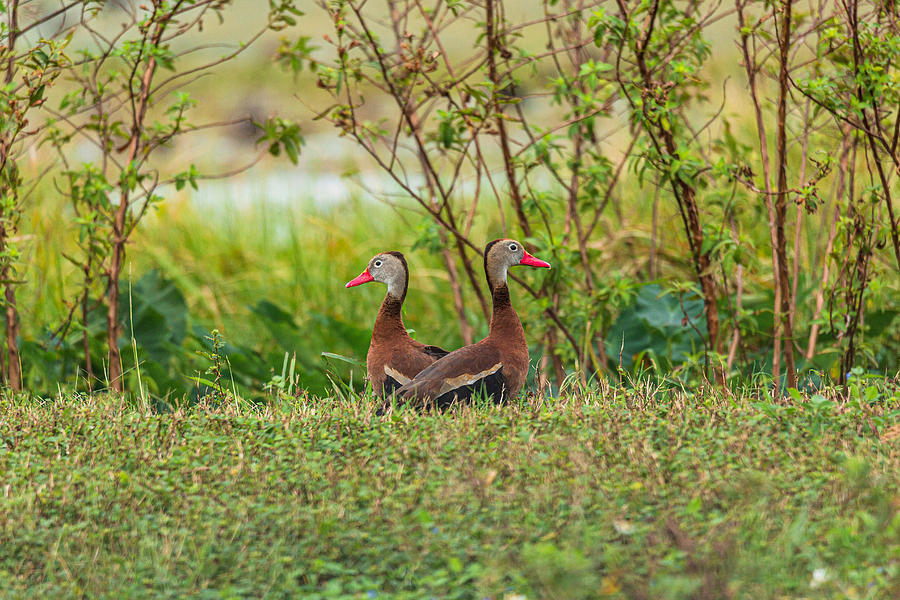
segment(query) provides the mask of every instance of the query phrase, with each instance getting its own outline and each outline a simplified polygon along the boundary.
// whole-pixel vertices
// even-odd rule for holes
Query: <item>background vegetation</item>
[[[159,397],[202,394],[213,330],[222,338],[229,377],[246,397],[290,371],[301,387],[323,393],[331,378],[362,383],[360,366],[381,289],[341,290],[373,253],[390,248],[407,251],[414,270],[406,320],[423,340],[453,347],[484,335],[489,310],[479,266],[484,241],[501,235],[518,237],[555,266],[548,274],[522,273],[515,296],[532,345],[537,387],[557,386],[572,373],[583,379],[649,371],[683,382],[740,380],[749,374],[791,387],[825,378],[842,381],[853,368],[892,376],[900,353],[897,226],[898,136],[897,17],[895,4],[844,5],[840,2],[639,2],[423,3],[397,0],[384,3],[329,2],[306,6],[272,1],[266,11],[218,2],[5,2],[3,29],[2,263],[7,313],[3,374],[9,387],[36,392],[114,388]]]

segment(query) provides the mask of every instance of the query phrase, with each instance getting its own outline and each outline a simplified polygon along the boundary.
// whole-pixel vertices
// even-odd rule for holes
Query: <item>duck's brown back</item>
[[[499,402],[518,394],[526,380],[529,363],[529,353],[520,321],[508,301],[508,292],[505,303],[502,296],[495,299],[495,307],[489,336],[475,344],[461,348],[438,360],[397,391],[397,396],[443,407],[456,400],[464,400],[479,394]]]

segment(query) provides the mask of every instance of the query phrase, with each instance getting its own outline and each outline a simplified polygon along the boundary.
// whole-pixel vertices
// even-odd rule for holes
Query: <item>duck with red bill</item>
[[[364,271],[344,286],[348,288],[375,281],[387,284],[387,292],[376,318],[367,355],[367,378],[377,396],[388,395],[414,377],[418,373],[448,352],[439,347],[425,345],[410,337],[403,322],[401,313],[408,286],[409,274],[406,260],[400,252],[391,251],[378,254],[372,258]]]
[[[529,254],[517,240],[501,239],[487,243],[484,254],[484,267],[492,299],[492,314],[488,336],[479,342],[459,349],[440,359],[417,375],[414,379],[397,390],[398,397],[414,401],[420,406],[446,407],[456,401],[465,401],[477,395],[499,403],[517,395],[524,384],[529,366],[529,353],[523,327],[511,303],[507,279],[508,268],[518,265],[550,268],[550,264]]]

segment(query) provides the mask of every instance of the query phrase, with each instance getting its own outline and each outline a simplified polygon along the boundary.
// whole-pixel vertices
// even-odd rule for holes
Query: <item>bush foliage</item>
[[[573,374],[585,380],[653,370],[689,384],[761,376],[778,389],[826,379],[842,381],[855,369],[894,375],[900,354],[900,248],[896,202],[900,170],[897,60],[900,36],[896,3],[763,1],[621,0],[612,3],[551,0],[519,3],[328,0],[311,6],[272,0],[258,30],[242,29],[242,41],[219,46],[209,38],[211,23],[240,22],[246,15],[227,1],[155,0],[143,3],[72,2],[57,9],[21,0],[2,4],[10,18],[0,24],[0,77],[3,81],[0,199],[0,272],[6,311],[2,373],[10,389],[50,393],[60,384],[80,390],[115,389],[166,398],[169,394],[202,396],[212,331],[225,332],[219,356],[242,395],[262,394],[263,387],[292,368],[302,387],[324,392],[337,379],[362,381],[353,361],[365,354],[367,315],[333,299],[270,284],[253,296],[196,300],[216,274],[236,280],[236,270],[210,261],[186,272],[180,250],[150,245],[168,225],[150,218],[167,200],[239,172],[270,154],[297,163],[304,141],[299,124],[281,115],[235,117],[191,96],[193,80],[211,73],[210,85],[240,86],[239,59],[271,60],[246,49],[264,43],[304,92],[300,98],[315,118],[335,126],[345,145],[366,155],[352,166],[387,181],[380,208],[351,204],[310,227],[337,229],[323,254],[316,234],[292,232],[275,251],[357,265],[387,246],[408,250],[442,280],[436,307],[424,307],[420,324],[450,346],[471,342],[484,332],[490,307],[479,265],[485,240],[502,235],[519,238],[555,266],[548,274],[513,277],[537,368],[535,384],[558,386]],[[204,131],[246,127],[258,147],[212,169],[186,141]],[[256,242],[238,235],[218,240],[237,264],[266,273],[281,257],[254,264],[241,260]],[[194,213],[197,222],[171,221],[200,235],[213,217]],[[332,285],[346,276],[333,269],[306,287]],[[185,257],[214,252],[182,241]],[[335,246],[356,235],[357,253]],[[26,156],[40,156],[39,168],[22,169]],[[21,311],[16,295],[30,299]]]

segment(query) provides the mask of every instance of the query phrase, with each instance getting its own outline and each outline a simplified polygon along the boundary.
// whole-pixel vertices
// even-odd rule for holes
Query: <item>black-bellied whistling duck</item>
[[[372,258],[363,272],[345,285],[349,288],[373,281],[384,282],[387,286],[387,292],[376,318],[367,357],[367,376],[376,395],[385,397],[410,380],[418,373],[448,352],[439,347],[425,345],[411,338],[403,323],[401,313],[402,305],[406,296],[409,276],[406,260],[400,252],[391,251],[379,254]]]
[[[396,391],[398,397],[416,400],[442,408],[457,400],[464,400],[479,392],[497,402],[516,396],[525,382],[529,366],[529,353],[523,328],[517,314],[511,304],[507,278],[508,267],[519,265],[550,268],[550,264],[529,254],[519,242],[511,239],[499,239],[487,244],[484,254],[484,266],[493,306],[489,334],[485,339],[452,352],[425,369]]]

